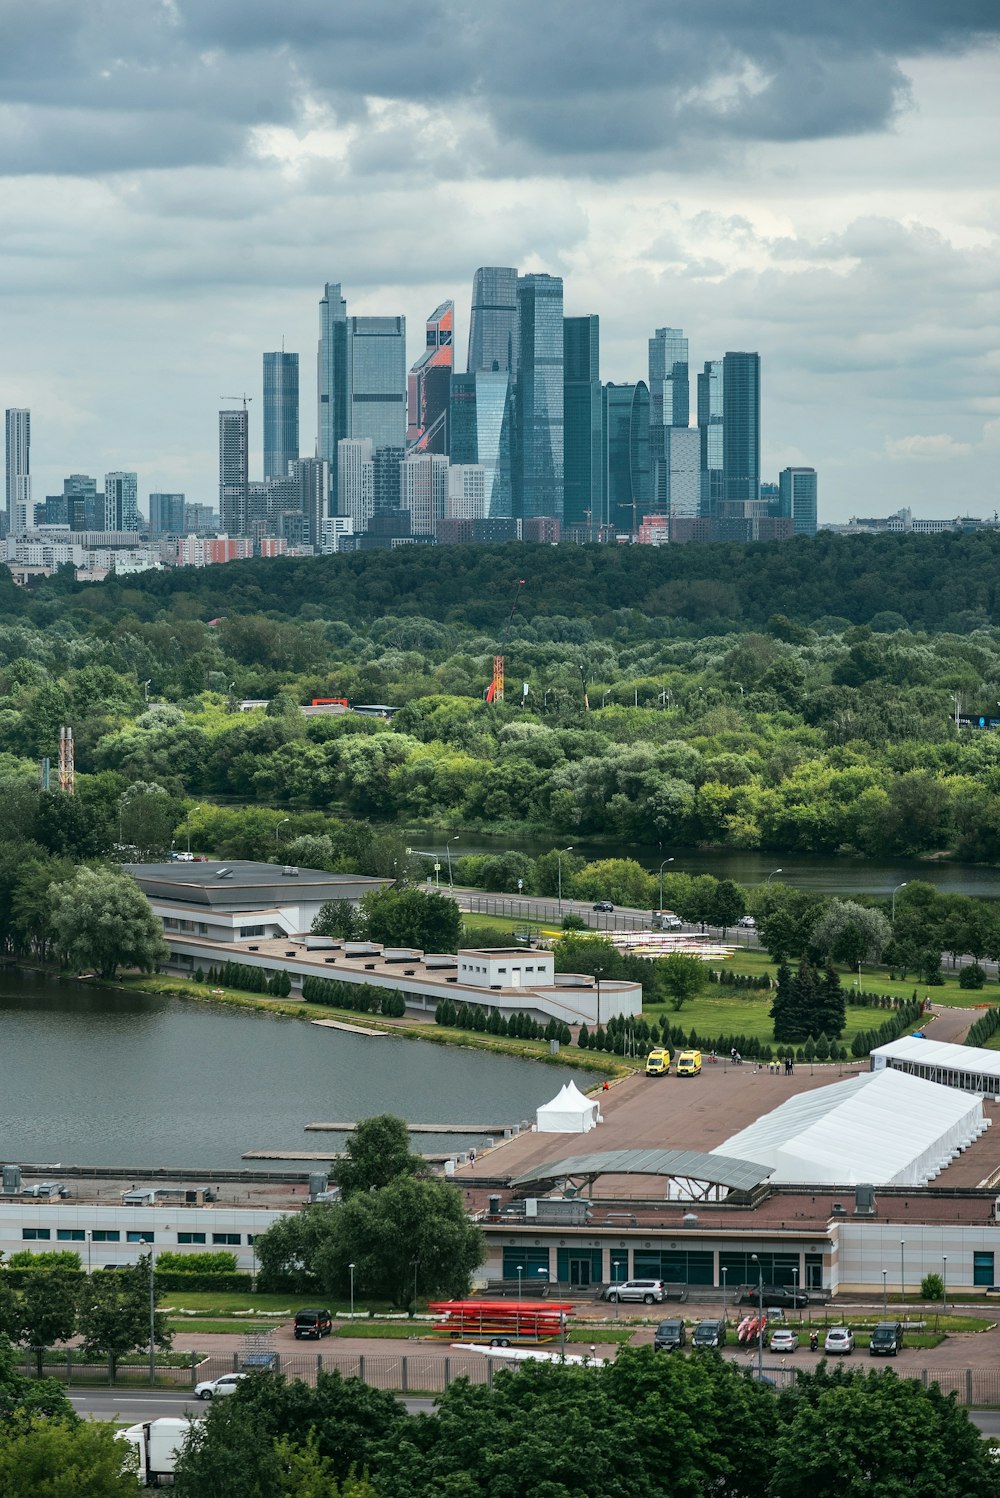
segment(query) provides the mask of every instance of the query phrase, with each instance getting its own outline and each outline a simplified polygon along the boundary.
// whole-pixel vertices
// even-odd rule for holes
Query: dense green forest
[[[771,546],[413,548],[340,557],[246,562],[83,586],[64,573],[25,592],[0,571],[0,779],[10,831],[79,857],[82,842],[39,838],[32,819],[51,815],[35,796],[39,757],[56,755],[60,723],[75,729],[79,794],[119,821],[119,841],[151,848],[190,835],[205,852],[222,845],[233,804],[253,804],[260,840],[278,839],[270,807],[294,818],[284,835],[323,834],[327,817],[380,824],[427,822],[572,841],[575,835],[680,848],[697,845],[878,856],[947,853],[987,862],[1000,856],[1000,737],[953,725],[956,699],[966,711],[988,711],[1000,701],[1000,536],[985,534],[926,537],[820,537]],[[354,717],[305,720],[298,707],[316,695],[399,706],[392,723]],[[482,700],[518,578],[525,579],[506,645],[508,693],[503,705]],[[242,697],[268,699],[268,707],[244,714],[236,706]],[[386,842],[380,861],[399,856]]]

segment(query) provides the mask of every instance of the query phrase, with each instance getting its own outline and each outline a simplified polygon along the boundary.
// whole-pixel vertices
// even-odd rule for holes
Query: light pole
[[[87,1230],[86,1236],[87,1246],[88,1270],[88,1276],[91,1272],[91,1254],[92,1234],[92,1230]]]
[[[947,1315],[947,1255],[942,1255],[943,1271],[942,1278],[943,1286],[942,1313]]]
[[[355,1264],[352,1262],[348,1265],[350,1277],[350,1316],[353,1325],[355,1303],[354,1288]]]
[[[149,1381],[151,1386],[155,1384],[156,1371],[155,1366],[155,1286],[154,1263],[154,1250],[151,1244],[149,1250]]]
[[[724,1266],[721,1271],[723,1286],[723,1297],[724,1323],[728,1325],[728,1306],[727,1279],[728,1269]]]
[[[558,911],[561,918],[562,913],[562,899],[561,876],[561,859],[563,855],[573,851],[573,845],[569,846],[557,854],[558,905]]]
[[[614,1281],[617,1287],[621,1280],[621,1275],[620,1271],[624,1267],[619,1260],[615,1262],[614,1269]],[[616,1295],[614,1303],[614,1315],[616,1322],[619,1318],[619,1296]]]
[[[673,856],[664,860],[661,864],[659,870],[659,909],[662,913],[663,907],[663,871],[666,866],[674,861]]]
[[[894,925],[895,913],[896,895],[899,890],[907,886],[908,881],[904,881],[893,889],[891,900],[891,919]]]
[[[518,1298],[520,1302],[522,1291],[522,1284],[523,1268],[522,1264],[517,1266],[518,1284]]]
[[[758,1380],[762,1379],[763,1355],[763,1335],[764,1325],[763,1286],[762,1267],[758,1255],[754,1253],[751,1257],[753,1262],[757,1264],[759,1281],[758,1316]]]
[[[883,1320],[887,1320],[887,1271],[884,1267],[881,1272],[883,1280]]]
[[[446,850],[448,873],[448,877],[449,887],[453,887],[452,866],[450,851],[450,846],[452,842],[460,840],[460,834],[446,841]]]
[[[144,702],[148,705],[149,697],[149,688],[152,683],[152,679],[147,679],[143,682]]]
[[[798,1283],[799,1269],[797,1265],[792,1267],[793,1281],[793,1299],[797,1304],[798,1296]],[[797,1310],[797,1305],[795,1307]]]
[[[412,1265],[414,1274],[413,1287],[413,1314],[416,1315],[417,1303],[417,1281],[419,1260],[414,1258]]]
[[[192,808],[188,814],[187,831],[187,852],[190,853],[191,849],[191,830],[190,819],[197,810],[201,809],[200,804]]]
[[[768,888],[772,879],[775,875],[783,872],[783,869],[779,867],[770,872],[767,876],[765,884],[765,888]]]
[[[276,849],[279,844],[279,833],[280,827],[292,819],[289,817],[284,817],[275,825],[275,831]]]
[[[901,1281],[901,1299],[905,1300],[905,1260],[904,1256],[905,1248],[905,1240],[900,1240],[900,1247]]]

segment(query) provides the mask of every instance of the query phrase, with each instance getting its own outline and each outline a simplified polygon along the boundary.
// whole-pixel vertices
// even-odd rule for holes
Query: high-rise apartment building
[[[400,464],[406,455],[403,448],[380,448],[375,451],[373,462],[373,504],[375,513],[394,511],[398,511],[400,507]]]
[[[288,479],[295,487],[298,507],[303,517],[302,542],[319,549],[321,544],[322,524],[327,517],[330,488],[329,466],[325,460],[314,458],[300,458],[289,463]]]
[[[449,488],[449,461],[444,455],[411,453],[400,466],[401,508],[409,512],[411,535],[433,535],[438,520],[446,518]]]
[[[287,476],[289,463],[299,459],[299,354],[280,351],[263,353],[263,446],[265,479]]]
[[[600,526],[603,507],[604,460],[603,395],[599,369],[599,316],[591,315],[564,318],[564,525],[587,526],[591,530]]]
[[[674,518],[697,518],[701,512],[701,436],[697,428],[675,426],[662,429],[663,448],[659,459],[658,492],[654,489],[653,511]],[[651,425],[651,449],[654,430]]]
[[[760,481],[760,354],[744,352],[727,352],[724,357],[723,422],[723,500],[728,505],[740,506],[759,499]]]
[[[562,520],[564,509],[564,394],[563,279],[539,272],[517,278],[519,348],[517,378],[517,393],[515,513],[525,517],[547,515]]]
[[[347,352],[348,406],[348,435],[355,439],[370,439],[375,450],[381,447],[405,447],[406,409],[405,317],[380,316],[375,317],[351,317],[348,321]]]
[[[248,535],[249,512],[248,432],[248,409],[244,406],[240,409],[219,411],[219,518],[222,531],[231,537]]]
[[[641,522],[651,509],[649,414],[649,391],[644,381],[633,384],[607,384],[604,388],[604,428],[606,436],[605,501],[604,506],[606,522],[616,534],[638,536]]]
[[[338,475],[337,486],[339,514],[352,517],[354,532],[362,532],[367,526],[374,511],[374,447],[370,438],[347,438],[338,443],[337,454]]]
[[[8,408],[5,413],[6,496],[5,510],[9,535],[19,535],[28,530],[33,518],[31,507],[30,450],[30,411],[25,408]]]
[[[817,474],[814,467],[788,467],[779,473],[779,515],[791,517],[794,525],[794,533],[814,536],[817,531],[818,514],[817,495]]]
[[[668,507],[665,491],[667,482],[665,431],[672,428],[687,428],[690,420],[690,398],[688,341],[680,329],[662,328],[656,330],[648,345],[652,501],[655,510],[665,514]]]
[[[519,352],[518,323],[518,271],[512,267],[481,267],[475,272],[473,285],[467,369],[471,374],[481,369],[491,370],[495,367],[516,376]]]
[[[701,516],[708,517],[716,514],[724,496],[724,360],[706,361],[697,381],[698,427],[700,438],[701,486]]]
[[[451,377],[454,361],[454,301],[448,300],[440,305],[426,322],[425,350],[411,368],[407,381],[407,446],[418,451],[444,453],[448,452],[448,421]]]
[[[485,517],[485,473],[481,464],[452,464],[447,472],[448,488],[446,504],[446,515],[448,519],[463,520],[477,520]]]
[[[182,536],[185,532],[185,495],[181,493],[166,493],[158,492],[149,494],[149,535],[152,540],[164,535]]]
[[[105,474],[103,530],[137,532],[142,524],[137,501],[138,477],[134,472],[115,471]]]

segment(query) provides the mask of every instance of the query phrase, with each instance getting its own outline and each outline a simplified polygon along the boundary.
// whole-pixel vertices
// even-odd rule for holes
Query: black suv
[[[658,1326],[654,1335],[654,1350],[673,1351],[685,1345],[687,1341],[687,1335],[685,1323],[682,1319],[669,1319],[661,1322]]]
[[[763,1287],[764,1307],[799,1308],[809,1305],[810,1301],[809,1296],[805,1292],[783,1286],[765,1283]],[[735,1304],[747,1304],[757,1306],[759,1302],[760,1290],[759,1284],[754,1283],[738,1286],[735,1298]]]
[[[319,1339],[323,1336],[328,1335],[332,1332],[332,1319],[331,1312],[327,1309],[304,1309],[295,1314],[294,1335],[295,1339],[312,1338]]]

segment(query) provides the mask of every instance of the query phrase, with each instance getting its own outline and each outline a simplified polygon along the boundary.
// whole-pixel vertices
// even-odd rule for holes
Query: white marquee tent
[[[711,1152],[747,1159],[773,1167],[772,1183],[801,1183],[846,1186],[858,1184],[920,1186],[931,1180],[990,1125],[982,1106],[983,1098],[888,1069],[862,1075],[794,1097],[724,1142]]]
[[[579,1091],[574,1082],[570,1080],[549,1103],[539,1108],[536,1115],[536,1131],[541,1132],[564,1133],[585,1133],[593,1129],[601,1120],[598,1102],[587,1097]]]
[[[1000,1052],[909,1035],[874,1049],[870,1054],[872,1070],[876,1072],[889,1068],[944,1085],[996,1098],[1000,1096]]]

